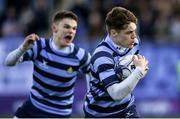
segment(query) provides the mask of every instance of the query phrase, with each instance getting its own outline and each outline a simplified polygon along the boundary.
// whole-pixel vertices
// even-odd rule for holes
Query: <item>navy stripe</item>
[[[34,56],[34,54],[33,49],[30,49],[32,53],[31,60],[33,60]]]
[[[30,56],[28,52],[26,52],[23,56],[23,61],[28,61]]]
[[[83,57],[80,62],[80,66],[81,66],[86,63],[86,62],[88,58],[88,53],[86,51]]]
[[[98,96],[98,94],[94,92],[98,91],[97,90],[97,89],[103,92],[106,92],[105,87],[104,89],[102,85],[99,85],[103,83],[97,83],[97,84],[92,81],[91,82],[93,88],[94,86],[94,90],[92,90],[92,87],[90,91],[90,92],[93,97],[95,101],[115,101],[109,96]]]
[[[42,40],[38,40],[37,43],[37,58],[39,56],[42,48],[43,48],[41,44]]]
[[[135,55],[139,54],[139,50],[138,49],[135,53]]]
[[[99,97],[98,94],[99,93],[96,93],[98,88],[99,91],[105,92],[103,91],[107,91],[105,90],[104,89],[101,85],[100,87],[101,83],[96,83],[98,84],[94,83],[96,82],[90,81],[91,87],[94,87],[92,88],[94,89],[90,88],[90,92],[93,97],[94,98]]]
[[[126,102],[126,103],[111,107],[103,107],[96,105],[90,104],[90,101],[87,97],[86,99],[88,103],[88,108],[97,112],[102,113],[108,113],[117,112],[122,110],[126,108],[130,102],[131,101]]]
[[[97,101],[113,101],[114,103],[114,100],[110,97],[112,96],[100,96],[102,97],[98,96],[100,97],[95,97],[94,100]]]
[[[34,66],[34,70],[41,75],[50,79],[61,82],[68,82],[73,79],[71,78],[75,78],[73,77],[67,77],[69,78],[60,76],[53,74],[51,74],[48,72],[43,71],[40,69],[35,65]]]
[[[113,60],[113,58],[112,54],[108,53],[110,52],[101,51],[96,53],[92,56],[91,61],[91,63],[94,64],[95,60],[99,58],[105,56],[103,57],[107,57]]]
[[[83,110],[85,114],[85,118],[94,118],[96,117],[92,115],[86,111],[85,106],[83,106]]]
[[[99,83],[96,83],[92,81],[90,82],[92,85],[92,87],[94,87],[98,89],[103,92],[106,91],[102,86],[102,83],[98,82]]]
[[[99,75],[91,70],[90,70],[93,77],[97,79],[99,79]]]
[[[31,93],[31,97],[41,103],[45,105],[47,105],[55,108],[62,109],[71,109],[72,108],[72,104],[64,105],[55,104],[43,99],[39,99],[39,98],[35,96]]]
[[[73,52],[69,54],[65,55],[65,54],[60,55],[62,54],[54,52],[51,48],[50,45],[49,41],[50,43],[50,39],[46,39],[45,41],[46,45],[46,51],[47,51],[55,55],[63,57],[74,58],[78,59],[76,56],[77,53],[79,49],[79,47],[75,46]]]
[[[75,45],[74,44],[74,49],[72,53],[69,55],[73,58],[77,56],[76,55],[78,52],[80,48]]]
[[[106,47],[110,49],[111,50],[116,52],[113,52],[112,56],[113,54],[114,58],[115,56],[119,56],[119,54],[113,49],[109,46],[107,42],[104,41],[104,43],[103,41],[101,45]]]
[[[127,54],[132,48],[129,48],[125,53],[121,54],[119,53],[115,50],[110,47],[107,42],[104,41],[104,43],[103,41],[101,45],[105,46],[112,50],[113,51],[114,51],[112,55],[113,55],[113,57],[119,56],[123,56]]]
[[[45,98],[46,98],[58,101],[67,100],[69,100],[74,94],[73,93],[67,96],[62,97],[61,98],[59,94],[59,96],[49,95],[48,93],[44,92],[40,89],[38,89],[38,88],[34,86],[31,88],[35,90]]]
[[[99,65],[98,68],[98,73],[104,72],[105,71],[109,69],[114,69],[114,64],[101,64],[103,65]]]
[[[39,84],[43,87],[50,90],[60,92],[64,92],[72,89],[73,88],[75,83],[72,84],[72,85],[64,87],[54,86],[47,84],[43,82],[34,75],[33,74],[33,79]]]
[[[107,79],[102,80],[102,83],[105,89],[110,86],[116,83],[119,83],[120,81],[118,77],[116,76],[118,75],[112,75],[106,78]]]
[[[59,62],[56,62],[52,61],[41,55],[39,58],[40,61],[43,62],[43,60],[47,62],[47,66],[48,65],[52,67],[58,68],[59,69],[66,70],[70,67],[72,67],[74,71],[78,71],[79,67],[80,66],[74,66],[70,64],[63,64]],[[68,58],[70,57],[65,57]]]
[[[86,67],[83,67],[82,70],[82,72],[86,74],[89,73],[90,73],[90,68]],[[87,68],[88,68],[88,69],[87,70]]]

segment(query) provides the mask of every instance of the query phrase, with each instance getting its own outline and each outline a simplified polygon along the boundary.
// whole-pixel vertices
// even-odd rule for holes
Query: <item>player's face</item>
[[[114,41],[117,45],[127,48],[132,48],[134,45],[136,37],[136,24],[132,22],[129,24],[128,24],[127,28],[118,32],[117,31],[117,35],[114,37]]]
[[[62,47],[60,48],[66,47],[71,44],[75,36],[77,27],[77,22],[75,20],[67,18],[65,18],[63,19],[62,20],[55,23],[54,22],[52,28],[54,35],[54,39],[57,46]]]

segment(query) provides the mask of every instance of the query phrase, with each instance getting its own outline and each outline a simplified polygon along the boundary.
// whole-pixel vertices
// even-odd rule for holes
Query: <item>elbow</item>
[[[124,98],[131,93],[131,91],[128,87],[122,86],[120,87],[122,88],[118,88],[118,90],[116,86],[112,86],[112,87],[108,89],[108,92],[112,99],[116,101],[122,100]]]
[[[113,100],[118,101],[122,100],[123,98],[127,96],[128,95],[119,94],[115,93],[110,95]]]
[[[119,97],[115,96],[112,95],[111,98],[115,101],[119,101],[123,99],[123,97],[117,96]]]
[[[4,63],[5,66],[15,66],[17,64],[10,62],[12,61],[10,61],[6,59]]]

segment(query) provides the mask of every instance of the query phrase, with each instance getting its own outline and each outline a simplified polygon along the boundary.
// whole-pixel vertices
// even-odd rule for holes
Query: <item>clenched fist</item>
[[[27,50],[31,48],[31,46],[32,48],[36,40],[39,40],[39,36],[33,33],[34,34],[31,34],[25,37],[25,39],[21,46],[22,51],[23,50]]]

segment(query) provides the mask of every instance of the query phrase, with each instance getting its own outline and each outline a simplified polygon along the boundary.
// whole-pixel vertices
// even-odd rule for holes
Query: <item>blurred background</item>
[[[142,41],[140,53],[144,55],[149,61],[149,71],[145,79],[140,82],[134,92],[136,99],[137,109],[139,110],[141,117],[180,117],[180,0],[0,0],[0,76],[0,117],[12,117],[17,108],[28,96],[32,81],[32,63],[29,62],[21,64],[11,68],[4,66],[4,60],[8,53],[18,47],[23,40],[25,36],[31,33],[36,33],[41,37],[51,37],[50,20],[53,13],[57,10],[62,9],[71,10],[77,14],[79,18],[79,24],[78,29],[74,43],[92,53],[96,46],[100,41],[106,35],[104,23],[106,13],[114,6],[122,6],[132,11],[139,19],[138,26],[138,33]],[[75,102],[73,106],[73,117],[83,117],[82,105],[84,96],[86,91],[86,84],[84,75],[80,74],[76,84]]]

